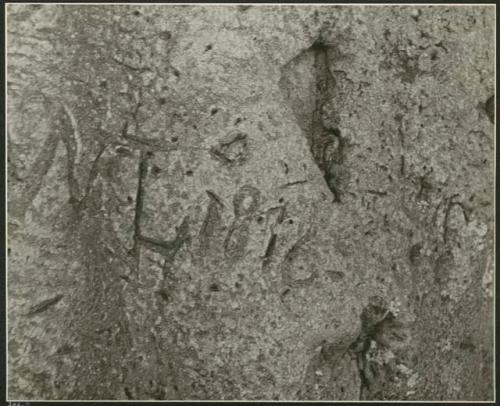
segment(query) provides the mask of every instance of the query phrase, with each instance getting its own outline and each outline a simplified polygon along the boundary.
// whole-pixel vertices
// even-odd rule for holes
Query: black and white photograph
[[[117,401],[122,402],[213,401],[430,402],[459,401],[477,403],[495,401],[495,236],[496,5],[492,4],[122,3],[10,3],[5,6],[5,267],[6,400],[12,405],[36,402]]]

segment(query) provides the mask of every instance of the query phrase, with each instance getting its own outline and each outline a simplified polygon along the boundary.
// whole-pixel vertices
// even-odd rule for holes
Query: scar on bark
[[[378,296],[373,296],[369,298],[369,303],[363,310],[361,316],[361,331],[359,336],[350,346],[350,351],[356,355],[361,384],[360,391],[362,397],[375,388],[377,376],[376,366],[370,360],[368,356],[372,342],[379,344],[384,347],[392,350],[396,347],[406,342],[407,336],[404,324],[398,320],[389,308],[384,299]]]
[[[312,118],[311,149],[315,160],[318,166],[323,173],[327,185],[334,197],[334,202],[340,202],[339,177],[339,166],[343,164],[346,141],[341,135],[341,133],[336,123],[327,122],[323,116],[325,107],[331,98],[331,94],[336,85],[336,81],[328,65],[329,47],[320,36],[311,47],[314,54],[315,98],[315,107]]]
[[[338,126],[338,118],[333,110],[326,116],[326,108],[334,98],[333,92],[336,85],[336,80],[329,67],[329,51],[334,47],[325,42],[321,35],[309,48],[302,52],[285,65],[282,71],[282,75],[279,83],[284,96],[290,102],[297,120],[308,141],[309,147],[314,161],[322,173],[327,186],[334,197],[333,202],[341,203],[341,193],[340,186],[347,143],[347,139],[341,136],[341,132]],[[300,67],[311,71],[312,77],[309,86],[313,107],[312,111],[304,113],[302,109],[296,106],[302,105],[301,94],[294,94],[291,89],[295,87],[294,77],[300,72]],[[299,184],[291,181],[288,185]]]

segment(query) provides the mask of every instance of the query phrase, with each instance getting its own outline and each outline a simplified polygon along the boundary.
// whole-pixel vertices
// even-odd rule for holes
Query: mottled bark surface
[[[493,323],[494,7],[482,6],[441,7],[363,6],[256,6],[10,5],[7,9],[8,71],[8,394],[11,399],[356,399],[489,400],[493,397]]]

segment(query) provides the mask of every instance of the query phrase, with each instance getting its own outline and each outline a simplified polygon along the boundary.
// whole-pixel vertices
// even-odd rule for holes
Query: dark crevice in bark
[[[404,324],[398,320],[394,313],[390,310],[385,302],[381,297],[372,296],[369,303],[363,310],[361,316],[361,332],[357,339],[351,344],[350,351],[356,355],[361,385],[360,388],[360,400],[369,400],[385,396],[383,387],[384,383],[387,379],[387,375],[396,373],[387,365],[381,365],[371,359],[374,345],[397,353],[397,349],[408,343],[408,332]]]
[[[336,126],[326,125],[323,115],[325,107],[331,100],[333,95],[332,92],[336,84],[335,80],[329,68],[328,64],[329,48],[322,41],[317,40],[311,48],[314,53],[314,73],[316,81],[315,86],[315,107],[312,120],[312,130],[310,138],[311,150],[316,163],[324,175],[325,180],[334,197],[334,202],[340,202],[340,193],[338,187],[336,172],[336,165],[342,164],[342,154],[344,143],[339,130]]]
[[[144,184],[148,169],[148,159],[151,155],[150,153],[141,151],[140,155],[138,173],[138,179],[135,203],[134,226],[133,243],[133,247],[131,251],[132,255],[139,261],[139,241],[141,234],[141,220],[144,202],[145,187]]]
[[[332,104],[336,98],[334,92],[336,85],[336,81],[329,67],[329,58],[332,47],[320,38],[314,42],[310,48],[304,51],[284,66],[279,84],[283,94],[295,113],[296,118],[307,139],[314,161],[322,173],[326,183],[334,198],[332,202],[341,202],[341,178],[347,145],[347,141],[341,134]],[[300,100],[305,96],[297,88],[297,73],[302,74],[307,72],[311,75],[309,87],[306,91],[310,93],[310,97],[313,101],[313,109],[308,117],[299,106],[305,102]]]
[[[495,96],[493,95],[488,98],[484,104],[484,110],[487,116],[491,123],[494,123],[495,119]]]

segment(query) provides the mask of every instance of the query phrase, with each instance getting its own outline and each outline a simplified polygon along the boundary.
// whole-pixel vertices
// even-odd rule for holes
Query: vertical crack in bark
[[[334,197],[334,202],[340,202],[341,194],[339,188],[339,166],[343,164],[344,156],[345,139],[342,138],[340,131],[333,117],[324,117],[328,114],[332,116],[332,112],[327,112],[327,105],[331,104],[334,98],[333,91],[336,85],[335,79],[329,68],[329,47],[323,43],[320,39],[313,44],[312,49],[314,53],[314,69],[316,81],[315,91],[316,106],[313,114],[312,141],[311,147],[316,162],[323,173],[326,182]]]
[[[341,135],[332,105],[334,98],[333,92],[336,86],[336,81],[329,67],[329,50],[333,47],[325,44],[320,37],[311,47],[290,61],[283,69],[280,86],[284,96],[291,105],[299,124],[306,136],[314,161],[322,173],[326,183],[334,198],[333,202],[341,202],[340,182],[341,167],[344,162],[346,141]],[[309,118],[303,111],[304,104],[309,103],[306,99],[312,100],[313,107]],[[311,76],[308,89],[299,89],[305,85],[298,82],[302,81],[304,73]],[[300,94],[304,91],[311,93],[308,95]]]
[[[140,254],[139,241],[141,237],[141,220],[144,202],[145,187],[144,183],[147,175],[148,167],[148,160],[151,154],[150,152],[141,151],[140,156],[138,172],[138,180],[135,205],[134,225],[134,229],[132,255],[136,258],[137,264],[140,258]]]
[[[405,176],[406,167],[405,166],[405,140],[404,119],[404,115],[401,113],[397,113],[394,118],[397,123],[397,129],[399,142],[400,156],[400,168],[399,173],[402,178]]]

